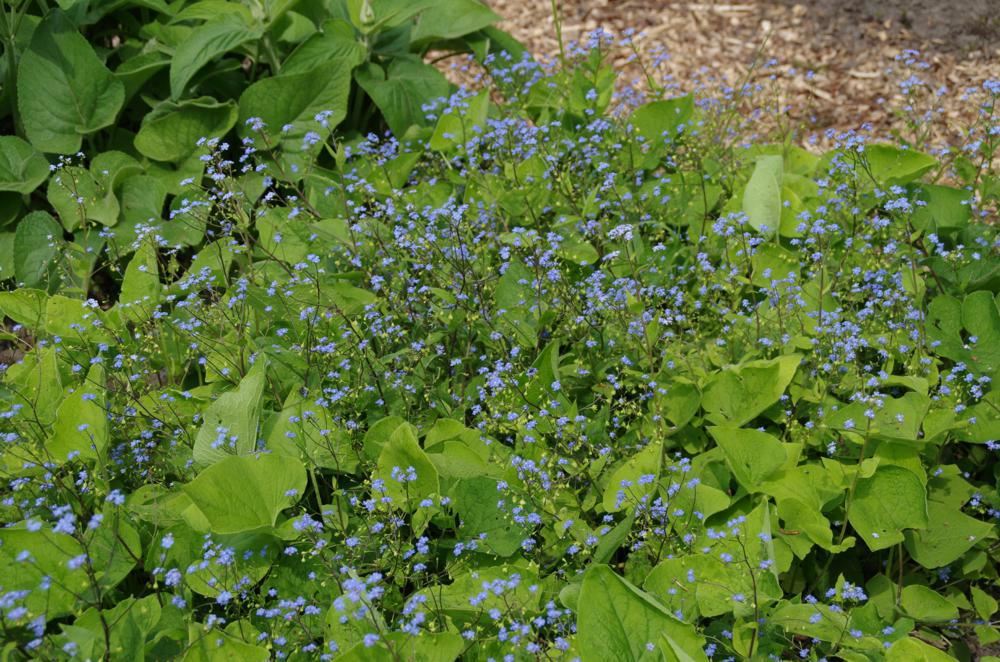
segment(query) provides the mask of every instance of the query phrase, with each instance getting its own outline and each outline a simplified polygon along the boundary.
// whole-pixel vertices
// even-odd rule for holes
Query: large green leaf
[[[529,535],[524,525],[515,522],[510,511],[512,506],[504,508],[499,505],[502,500],[502,495],[498,488],[498,480],[489,477],[482,476],[457,480],[449,492],[453,507],[461,518],[461,534],[467,539],[478,539],[481,534],[486,534],[486,538],[479,543],[481,549],[485,549],[501,557],[508,557],[514,554]]]
[[[879,467],[871,477],[858,479],[854,498],[849,507],[848,519],[861,538],[872,551],[888,548],[904,541],[904,529],[922,529],[928,527],[928,511],[925,487],[919,477],[911,471],[901,467],[889,465]]]
[[[281,511],[297,502],[301,496],[306,484],[306,472],[301,462],[296,458],[272,454],[232,456],[220,460],[200,473],[182,489],[204,517],[213,533],[220,534],[250,533],[269,529],[274,526]]]
[[[438,70],[416,58],[396,57],[390,63],[387,70],[370,63],[358,69],[356,77],[358,83],[378,107],[390,129],[398,137],[402,137],[410,126],[427,124],[426,114],[422,107],[434,100],[447,95],[450,90],[450,83]]]
[[[402,25],[424,10],[435,5],[440,0],[372,0],[367,4],[371,12],[367,18],[362,18],[362,11],[365,4],[364,0],[347,0],[347,16],[356,28],[366,34],[375,33]]]
[[[487,119],[489,104],[489,95],[485,90],[464,101],[461,106],[441,115],[428,144],[431,149],[438,150],[446,150],[459,145],[463,145],[474,136],[479,134]]]
[[[50,204],[59,216],[64,228],[68,231],[73,232],[90,220],[96,221],[106,226],[112,226],[117,223],[121,207],[114,192],[114,177],[97,170],[98,165],[96,158],[90,170],[75,166],[65,167],[53,174],[48,183],[46,195]]]
[[[190,643],[186,648],[180,662],[266,662],[271,656],[267,649],[250,644],[216,630],[210,630],[206,632],[206,627],[193,623],[189,625],[190,635]]]
[[[918,621],[927,622],[946,622],[958,617],[958,608],[947,599],[936,591],[926,586],[915,584],[902,588],[900,596],[900,605],[905,614]]]
[[[928,501],[928,525],[926,529],[906,532],[906,549],[915,560],[926,568],[937,568],[951,564],[982,540],[994,531],[994,526],[966,515],[957,507],[932,500]]]
[[[879,184],[902,184],[916,179],[937,166],[937,162],[933,157],[912,149],[907,149],[885,144],[876,144],[865,147],[865,156],[872,175]]]
[[[43,286],[47,284],[50,264],[58,253],[62,238],[62,227],[46,211],[35,211],[21,219],[17,227],[14,240],[14,261],[15,275],[18,281],[29,287]]]
[[[499,16],[477,0],[440,0],[421,13],[416,25],[411,34],[411,40],[417,42],[424,41],[454,39],[487,27],[500,20]]]
[[[30,193],[42,183],[49,175],[49,164],[45,157],[28,143],[16,136],[0,136],[0,191],[11,191],[24,194]]]
[[[535,290],[532,286],[535,277],[520,260],[512,260],[498,281],[495,293],[495,299],[500,328],[508,332],[519,345],[531,347],[537,343],[538,300]]]
[[[749,224],[759,232],[770,234],[779,231],[781,224],[783,157],[776,155],[759,156],[745,189],[742,202],[743,212],[747,215]]]
[[[918,639],[911,637],[906,637],[895,642],[889,649],[885,658],[886,662],[954,662],[955,658],[936,648]]]
[[[420,446],[411,426],[401,425],[394,430],[379,456],[374,477],[382,481],[385,495],[389,497],[397,507],[413,511],[420,501],[440,492],[439,475],[433,463]]]
[[[46,445],[46,452],[54,460],[61,463],[74,457],[97,459],[104,463],[108,459],[105,452],[109,441],[108,413],[105,409],[105,370],[101,364],[95,364],[90,370],[83,385],[77,387],[63,400],[57,411],[52,434]]]
[[[202,465],[210,465],[232,454],[245,455],[255,450],[257,442],[257,430],[263,392],[266,380],[266,361],[261,357],[253,365],[236,389],[222,394],[204,413],[204,422],[198,432],[193,449],[194,460]]]
[[[659,646],[662,638],[675,650],[675,660],[706,660],[703,650],[704,642],[692,626],[677,619],[650,596],[619,576],[607,566],[595,565],[588,570],[584,578],[579,597],[577,619],[577,642],[582,662],[658,660],[663,659]]]
[[[357,40],[353,27],[344,21],[335,19],[324,22],[321,32],[312,35],[296,48],[282,64],[281,73],[284,75],[308,73],[323,64],[335,60],[341,60],[352,69],[364,61],[367,53],[364,45]]]
[[[384,643],[378,643],[373,646],[360,642],[336,658],[343,662],[380,662],[389,659],[411,660],[415,662],[451,662],[459,658],[467,643],[457,634],[452,632],[443,632],[437,633],[421,632],[418,637],[396,632],[385,635],[384,640],[391,648]]]
[[[162,286],[159,279],[159,267],[156,248],[151,241],[144,241],[130,261],[125,273],[116,309],[129,320],[136,323],[145,322],[151,318],[162,298]]]
[[[55,619],[70,613],[77,601],[76,595],[88,595],[92,593],[85,569],[81,566],[69,567],[68,562],[84,553],[82,545],[70,535],[46,530],[29,531],[24,529],[0,528],[0,573],[4,578],[4,591],[26,591],[25,605],[33,616],[43,615],[47,619]]]
[[[781,468],[786,460],[786,450],[780,440],[767,433],[756,430],[712,426],[707,429],[722,449],[733,474],[742,487],[749,492],[761,492],[761,484]]]
[[[67,154],[78,152],[83,137],[113,123],[124,101],[124,86],[103,64],[92,47],[60,10],[54,10],[36,28],[30,46],[21,56],[17,79],[18,106],[27,136],[33,146],[42,151]]]
[[[801,360],[800,355],[787,355],[771,360],[752,361],[724,370],[710,378],[703,391],[702,404],[710,421],[735,427],[744,425],[777,402],[792,379]]]
[[[237,48],[249,41],[259,38],[260,32],[247,26],[241,19],[231,14],[227,14],[195,28],[176,50],[170,66],[170,91],[172,100],[180,100],[191,78],[204,66],[217,57]]]
[[[357,467],[359,458],[346,431],[332,419],[327,410],[302,396],[299,388],[292,388],[270,429],[267,439],[267,448],[277,453],[294,456],[311,462],[320,467],[344,473],[353,473]]]
[[[694,112],[694,100],[692,95],[684,95],[673,98],[655,101],[642,105],[634,111],[629,119],[629,123],[634,127],[636,132],[642,139],[643,145],[648,147],[648,154],[640,155],[636,149],[636,158],[641,159],[642,167],[653,168],[662,160],[670,145],[681,135],[683,128],[691,118]]]
[[[1000,373],[1000,311],[993,293],[988,291],[978,291],[968,295],[962,303],[962,323],[969,335],[976,338],[975,344],[969,343],[970,358],[980,371],[995,374]]]
[[[833,533],[829,521],[819,510],[808,505],[801,500],[795,497],[782,499],[778,503],[778,516],[784,523],[785,529],[799,532],[813,543],[829,551],[840,552],[853,546],[856,538],[848,537],[840,544],[833,543]]]
[[[624,509],[633,510],[636,505],[647,500],[649,495],[655,492],[657,480],[659,479],[662,450],[662,443],[652,442],[628,459],[612,475],[604,491],[602,505],[607,512],[617,512]]]
[[[236,123],[238,112],[236,104],[232,101],[220,103],[209,97],[204,97],[179,103],[165,102],[155,108],[144,119],[141,127],[134,140],[135,147],[143,155],[158,161],[181,161],[195,151],[197,141],[202,138],[219,137],[228,132]]]
[[[64,396],[55,347],[37,347],[24,357],[24,360],[7,367],[4,383],[15,386],[14,395],[11,399],[13,403],[25,407],[36,415],[40,423],[47,426],[53,422],[59,404]]]
[[[261,80],[248,87],[240,97],[239,106],[240,130],[244,136],[258,137],[246,123],[253,117],[262,120],[271,145],[281,145],[284,151],[293,153],[304,151],[303,141],[307,133],[314,131],[325,136],[346,117],[353,64],[350,60],[339,58],[326,61],[315,68],[303,73],[286,74]],[[316,119],[317,115],[327,111],[331,113],[326,120],[326,128]],[[257,140],[258,148],[265,146],[264,140]]]
[[[44,291],[36,289],[22,287],[10,292],[0,292],[0,314],[6,315],[16,322],[24,325],[31,329],[38,329],[44,321],[46,303],[48,296]]]
[[[915,228],[927,232],[954,232],[967,226],[972,216],[971,194],[968,190],[939,185],[924,184],[916,186],[917,200],[923,204],[917,206],[912,216],[912,223]]]

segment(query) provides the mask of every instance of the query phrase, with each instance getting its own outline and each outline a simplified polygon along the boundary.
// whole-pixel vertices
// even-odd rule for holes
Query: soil
[[[975,117],[976,103],[961,98],[970,86],[981,90],[984,79],[1000,79],[1000,0],[708,0],[694,1],[634,0],[558,0],[565,42],[578,38],[599,27],[618,35],[630,28],[640,33],[635,40],[647,52],[663,46],[671,57],[659,68],[683,86],[705,78],[706,71],[734,82],[747,74],[752,62],[774,58],[779,66],[766,69],[767,76],[777,73],[782,100],[790,104],[789,116],[812,131],[855,129],[863,122],[872,123],[875,134],[888,134],[901,125],[892,108],[902,105],[898,82],[902,76],[894,59],[908,49],[916,50],[931,67],[920,74],[936,89],[944,85],[949,91],[940,97],[942,128],[936,135],[944,142],[960,142],[962,129]],[[522,41],[539,59],[552,59],[558,52],[550,0],[484,0],[504,18],[500,26]]]

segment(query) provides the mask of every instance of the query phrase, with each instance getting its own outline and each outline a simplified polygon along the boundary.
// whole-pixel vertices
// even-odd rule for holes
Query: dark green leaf
[[[28,138],[34,147],[45,152],[68,154],[79,151],[82,136],[92,133],[113,123],[124,101],[124,86],[102,63],[87,40],[78,33],[61,11],[51,11],[35,31],[29,48],[21,57],[18,72],[18,107]]]

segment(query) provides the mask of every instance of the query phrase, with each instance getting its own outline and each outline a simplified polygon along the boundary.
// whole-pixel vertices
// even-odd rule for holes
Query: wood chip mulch
[[[694,89],[710,78],[737,82],[747,77],[772,80],[790,122],[820,136],[828,129],[848,130],[869,122],[876,136],[887,137],[905,127],[895,110],[905,105],[899,82],[909,74],[897,59],[911,48],[930,67],[916,72],[927,84],[921,91],[928,108],[936,106],[934,139],[937,144],[959,144],[964,130],[975,117],[978,103],[962,96],[970,88],[981,90],[984,80],[1000,78],[1000,0],[804,0],[797,2],[778,0],[673,1],[657,0],[557,0],[561,17],[564,42],[581,39],[599,27],[619,37],[628,29],[636,31],[635,41],[650,58],[665,50],[668,58],[659,57],[658,71],[679,89]],[[499,26],[513,34],[540,60],[553,59],[559,52],[550,0],[485,0],[504,20]],[[618,57],[625,79],[638,77],[638,66],[627,63],[627,51]]]

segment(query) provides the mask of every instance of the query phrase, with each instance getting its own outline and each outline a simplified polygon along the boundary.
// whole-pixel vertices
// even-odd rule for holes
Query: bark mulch
[[[636,30],[635,42],[650,55],[664,49],[670,57],[659,64],[659,72],[670,77],[682,89],[696,87],[707,78],[723,78],[735,83],[747,76],[771,80],[793,123],[821,135],[825,129],[847,130],[870,122],[876,135],[886,136],[904,125],[893,109],[904,105],[899,81],[907,75],[897,58],[912,48],[930,67],[917,73],[927,82],[928,105],[937,106],[938,142],[955,144],[961,141],[961,130],[976,114],[976,104],[962,98],[968,88],[981,88],[984,80],[1000,78],[1000,0],[799,0],[703,0],[699,2],[655,0],[557,0],[565,41],[580,39],[600,27],[619,37],[626,29]],[[499,25],[527,45],[538,59],[554,58],[558,51],[550,0],[485,0],[505,20]],[[619,57],[626,76],[637,77],[637,66],[626,64],[627,52]],[[773,59],[774,65],[762,68],[761,62]]]

